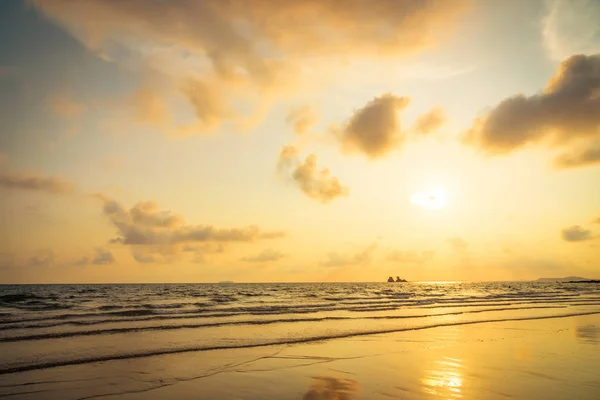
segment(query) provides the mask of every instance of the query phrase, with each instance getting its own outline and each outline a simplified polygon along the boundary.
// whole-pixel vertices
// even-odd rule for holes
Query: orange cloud
[[[141,87],[133,93],[129,101],[134,110],[134,118],[139,122],[159,125],[171,121],[171,116],[167,108],[167,104],[157,90],[146,85]]]
[[[417,252],[413,251],[393,251],[388,254],[387,260],[395,263],[410,264],[415,264],[420,265],[425,263],[431,260],[435,256],[435,251],[430,250],[428,251]]]
[[[564,229],[561,232],[562,239],[569,242],[578,242],[587,241],[593,239],[593,236],[591,231],[581,228],[578,224]]]
[[[50,249],[44,249],[42,250],[38,250],[35,255],[31,256],[27,261],[27,266],[40,267],[45,267],[54,264],[56,260],[56,256],[54,252]]]
[[[303,163],[298,158],[298,150],[292,146],[285,146],[281,151],[278,163],[278,171],[281,173],[291,171],[291,178],[307,196],[323,203],[327,203],[338,197],[347,195],[349,190],[339,182],[338,178],[332,176],[329,170],[326,167],[319,171],[317,168],[317,159],[316,155],[310,154]]]
[[[74,262],[73,265],[78,266],[84,266],[89,264],[100,265],[114,264],[116,261],[112,253],[112,252],[107,249],[100,247],[95,248],[95,253],[93,257],[88,257],[86,256]]]
[[[417,119],[413,128],[416,132],[421,134],[426,135],[436,130],[444,124],[446,117],[442,109],[437,107],[422,115]]]
[[[568,147],[574,143],[578,148],[574,154],[564,154],[557,158],[556,165],[560,167],[574,167],[598,162],[598,142],[600,138],[600,73],[600,55],[575,55],[562,62],[555,75],[551,78],[543,92],[532,96],[517,95],[503,100],[484,117],[476,119],[465,135],[466,142],[479,147],[492,154],[506,154],[530,144],[546,141],[560,148]]]
[[[284,237],[285,233],[280,231],[262,232],[257,226],[252,226],[241,228],[219,229],[209,225],[188,225],[182,217],[169,211],[160,211],[156,203],[148,201],[138,203],[128,210],[115,200],[103,195],[96,195],[103,203],[103,213],[117,229],[117,236],[111,240],[111,243],[121,244],[131,246],[132,255],[139,262],[170,262],[179,258],[181,252],[200,254],[207,252],[219,253],[223,251],[221,246],[219,251],[212,251],[212,247],[202,245],[236,242],[252,242]]]
[[[318,121],[318,116],[313,108],[309,106],[306,106],[291,110],[286,118],[286,122],[291,125],[293,125],[295,134],[300,135],[307,133],[312,126]]]
[[[369,264],[377,247],[377,244],[373,243],[366,248],[362,251],[358,253],[354,254],[347,254],[335,252],[331,252],[327,254],[327,260],[321,263],[321,265],[329,267],[336,267],[356,265],[362,265]]]
[[[447,239],[447,241],[453,249],[457,251],[462,252],[466,251],[468,244],[465,240],[460,237],[452,237]]]
[[[49,177],[20,173],[0,172],[0,186],[9,189],[13,189],[39,191],[55,194],[64,194],[74,191],[75,186],[71,183],[59,177],[53,176],[47,176]]]
[[[174,135],[180,136],[217,130],[225,122],[235,121],[241,128],[265,115],[271,103],[290,91],[298,91],[326,76],[322,67],[324,58],[341,65],[345,57],[399,57],[426,49],[446,37],[467,4],[467,0],[448,1],[434,0],[423,2],[388,0],[349,0],[341,4],[329,1],[301,0],[286,3],[285,8],[273,1],[233,1],[211,0],[150,1],[140,0],[119,1],[105,0],[29,0],[41,13],[69,32],[96,54],[106,60],[126,63],[143,71],[150,70],[168,77],[175,91],[181,91],[194,109],[197,118],[195,122],[173,128]],[[145,110],[163,107],[145,94],[141,99],[143,115],[150,115]],[[252,103],[241,108],[250,112],[243,114],[237,108],[241,102]],[[202,83],[202,88],[190,88],[189,81]],[[307,67],[315,72],[310,77],[304,72]]]
[[[241,261],[244,261],[254,263],[259,263],[272,262],[277,261],[285,256],[285,254],[275,250],[268,249],[263,251],[259,254],[255,256],[241,258]]]
[[[595,142],[588,145],[589,146],[576,149],[571,152],[560,155],[554,160],[555,166],[559,168],[573,168],[592,165],[600,163],[600,140]]]
[[[355,112],[346,124],[340,128],[334,128],[333,132],[338,138],[345,152],[360,152],[373,159],[387,155],[390,151],[400,146],[406,138],[401,131],[401,126],[399,114],[410,103],[410,99],[406,97],[400,97],[390,94],[386,94],[377,97]]]

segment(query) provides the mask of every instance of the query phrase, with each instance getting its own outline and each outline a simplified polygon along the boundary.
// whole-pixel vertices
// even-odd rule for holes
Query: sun
[[[412,195],[410,201],[417,206],[429,209],[436,210],[444,209],[447,205],[447,197],[446,192],[442,189],[435,189],[429,191],[419,192]]]

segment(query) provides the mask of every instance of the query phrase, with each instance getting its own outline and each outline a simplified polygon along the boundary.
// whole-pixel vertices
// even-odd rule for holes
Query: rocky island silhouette
[[[387,281],[388,282],[407,282],[407,280],[399,278],[397,275],[396,280],[391,276],[390,276]]]

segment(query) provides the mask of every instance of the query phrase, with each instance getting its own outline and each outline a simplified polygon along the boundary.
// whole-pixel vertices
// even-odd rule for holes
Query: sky
[[[599,0],[416,1],[392,0],[297,0],[288,2],[216,0],[2,0],[0,12],[0,283],[237,282],[385,281],[390,274],[414,281],[520,280],[573,275],[600,279],[600,24]]]

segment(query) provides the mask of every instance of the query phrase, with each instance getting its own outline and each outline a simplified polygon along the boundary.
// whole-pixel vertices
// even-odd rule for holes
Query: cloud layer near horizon
[[[263,232],[256,225],[242,228],[216,228],[210,225],[188,225],[182,217],[169,211],[161,211],[155,202],[146,201],[137,203],[128,210],[115,200],[102,195],[97,196],[103,201],[103,213],[117,229],[117,236],[109,242],[131,246],[132,255],[139,262],[153,262],[157,260],[158,254],[163,261],[176,259],[182,252],[189,253],[196,253],[197,257],[204,253],[219,253],[223,251],[223,247],[210,244],[225,244],[233,242],[252,242],[268,239],[274,239],[284,237],[286,233],[279,231]]]
[[[370,263],[377,248],[377,244],[373,243],[365,248],[364,250],[354,254],[350,254],[334,252],[327,253],[327,259],[321,263],[322,266],[329,267],[339,267],[359,265],[365,265]]]

